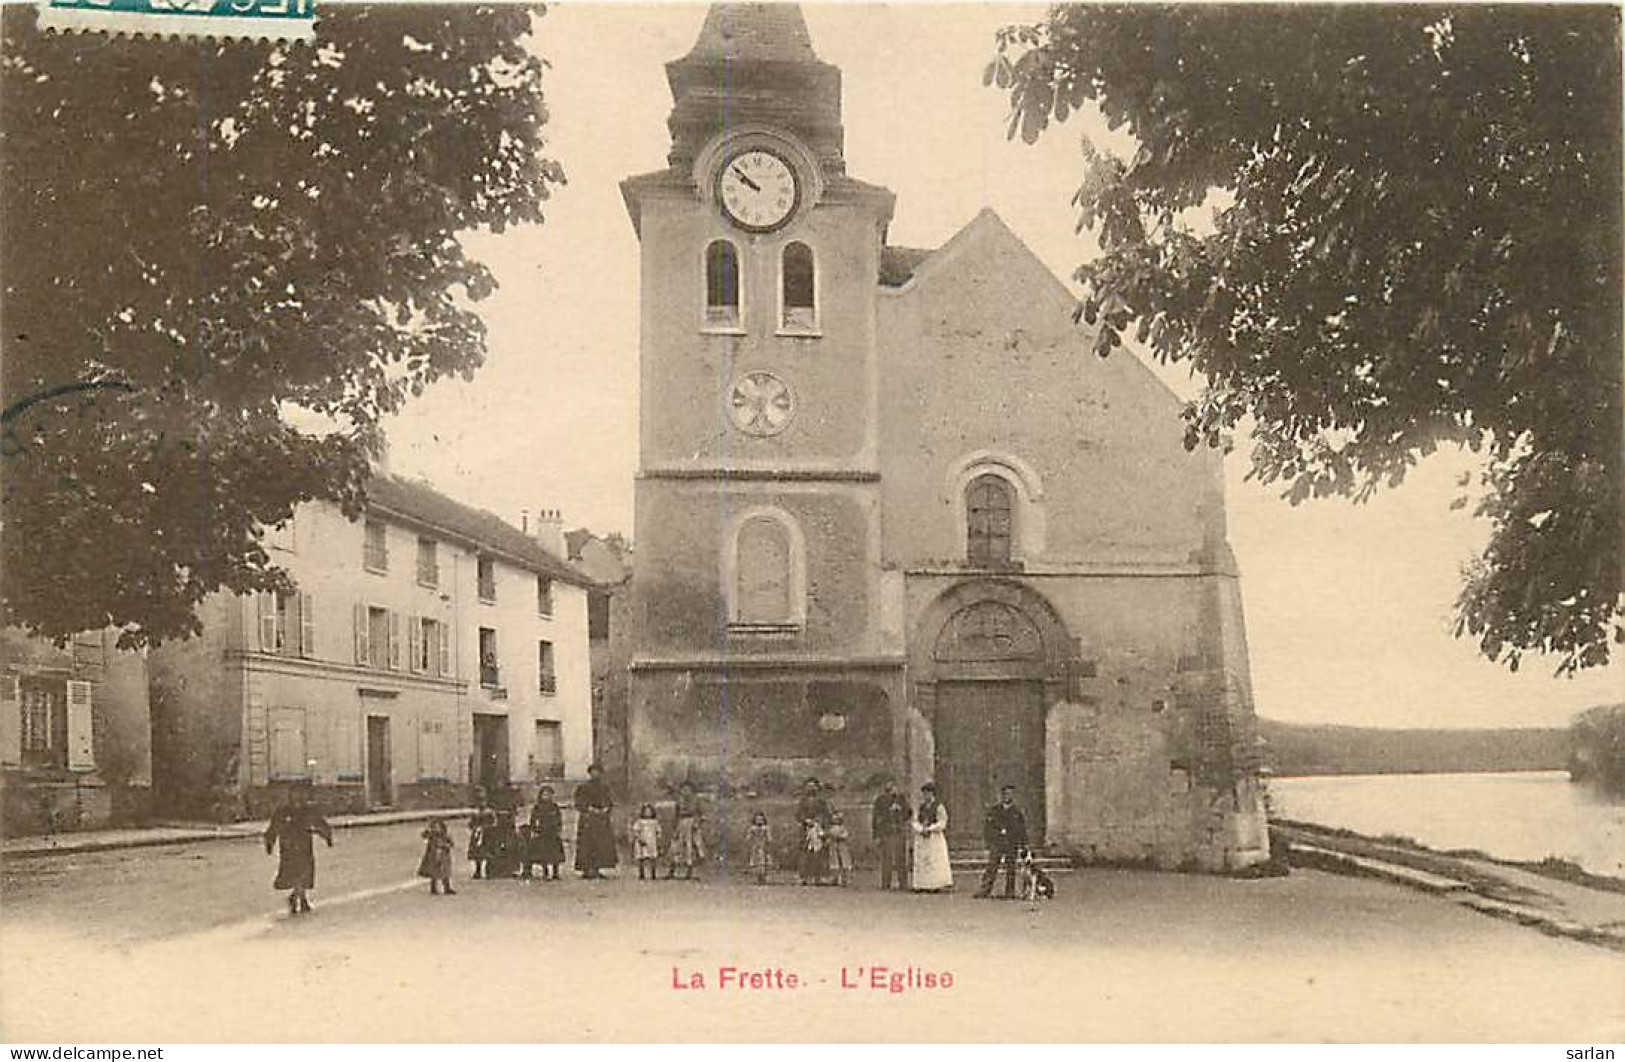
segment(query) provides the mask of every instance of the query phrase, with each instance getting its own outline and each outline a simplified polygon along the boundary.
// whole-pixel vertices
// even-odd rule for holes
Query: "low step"
[[[1351,867],[1388,880],[1437,893],[1447,893],[1471,891],[1471,886],[1463,881],[1411,867],[1336,850],[1294,841],[1293,847],[1316,858],[1337,861]]]

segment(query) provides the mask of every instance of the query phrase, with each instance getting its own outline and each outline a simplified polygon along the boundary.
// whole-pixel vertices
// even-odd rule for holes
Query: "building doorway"
[[[1045,791],[1043,683],[1034,681],[966,681],[941,683],[937,692],[936,737],[936,774],[941,795],[949,810],[949,837],[952,844],[965,847],[980,846],[983,814],[987,807],[997,801],[1003,785],[1016,785],[1016,799],[1026,816],[1030,840],[1040,844],[1044,836]]]
[[[509,784],[509,755],[508,718],[504,715],[481,713],[473,713],[475,765],[473,775],[475,784],[483,788],[488,796],[494,800]]]
[[[390,720],[388,716],[368,715],[366,737],[368,806],[374,808],[393,806],[392,762],[390,734]]]

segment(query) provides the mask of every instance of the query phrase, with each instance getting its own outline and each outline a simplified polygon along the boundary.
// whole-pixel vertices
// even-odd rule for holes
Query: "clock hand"
[[[733,169],[734,174],[748,187],[752,190],[758,192],[762,190],[760,186],[736,166]]]

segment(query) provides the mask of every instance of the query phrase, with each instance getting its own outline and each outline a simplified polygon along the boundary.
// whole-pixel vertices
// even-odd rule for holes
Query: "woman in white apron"
[[[953,888],[946,833],[948,822],[948,811],[938,800],[934,784],[927,782],[921,789],[921,802],[912,825],[916,838],[913,853],[913,873],[910,886],[914,892],[944,892]]]

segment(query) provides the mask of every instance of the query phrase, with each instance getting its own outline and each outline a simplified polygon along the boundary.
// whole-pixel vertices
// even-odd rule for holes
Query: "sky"
[[[691,48],[705,13],[704,5],[561,4],[539,19],[532,48],[547,59],[548,153],[563,164],[570,182],[550,200],[544,225],[466,238],[470,252],[493,268],[501,288],[479,308],[488,326],[488,358],[473,380],[440,382],[388,426],[391,467],[519,523],[521,510],[562,509],[566,525],[630,534],[637,440],[638,244],[618,192],[620,179],[664,167],[670,97],[662,65]],[[1465,455],[1443,452],[1425,461],[1403,485],[1361,505],[1334,498],[1291,507],[1273,490],[1246,481],[1245,440],[1226,464],[1230,537],[1241,568],[1256,704],[1261,716],[1293,722],[1383,726],[1560,726],[1588,705],[1625,699],[1625,662],[1571,679],[1553,678],[1554,661],[1529,657],[1517,675],[1479,657],[1472,643],[1451,637],[1452,609],[1462,567],[1487,539],[1487,525],[1450,506],[1457,476],[1475,467]],[[1040,17],[1043,8],[1016,4],[904,5],[804,5],[816,51],[843,70],[847,164],[851,174],[897,193],[892,244],[937,247],[989,206],[1063,279],[1097,250],[1087,234],[1077,235],[1071,197],[1081,177],[1080,138],[1121,152],[1129,141],[1083,113],[1031,145],[1005,139],[1006,99],[980,82],[999,26]],[[1198,390],[1184,370],[1153,368],[1185,398]]]

